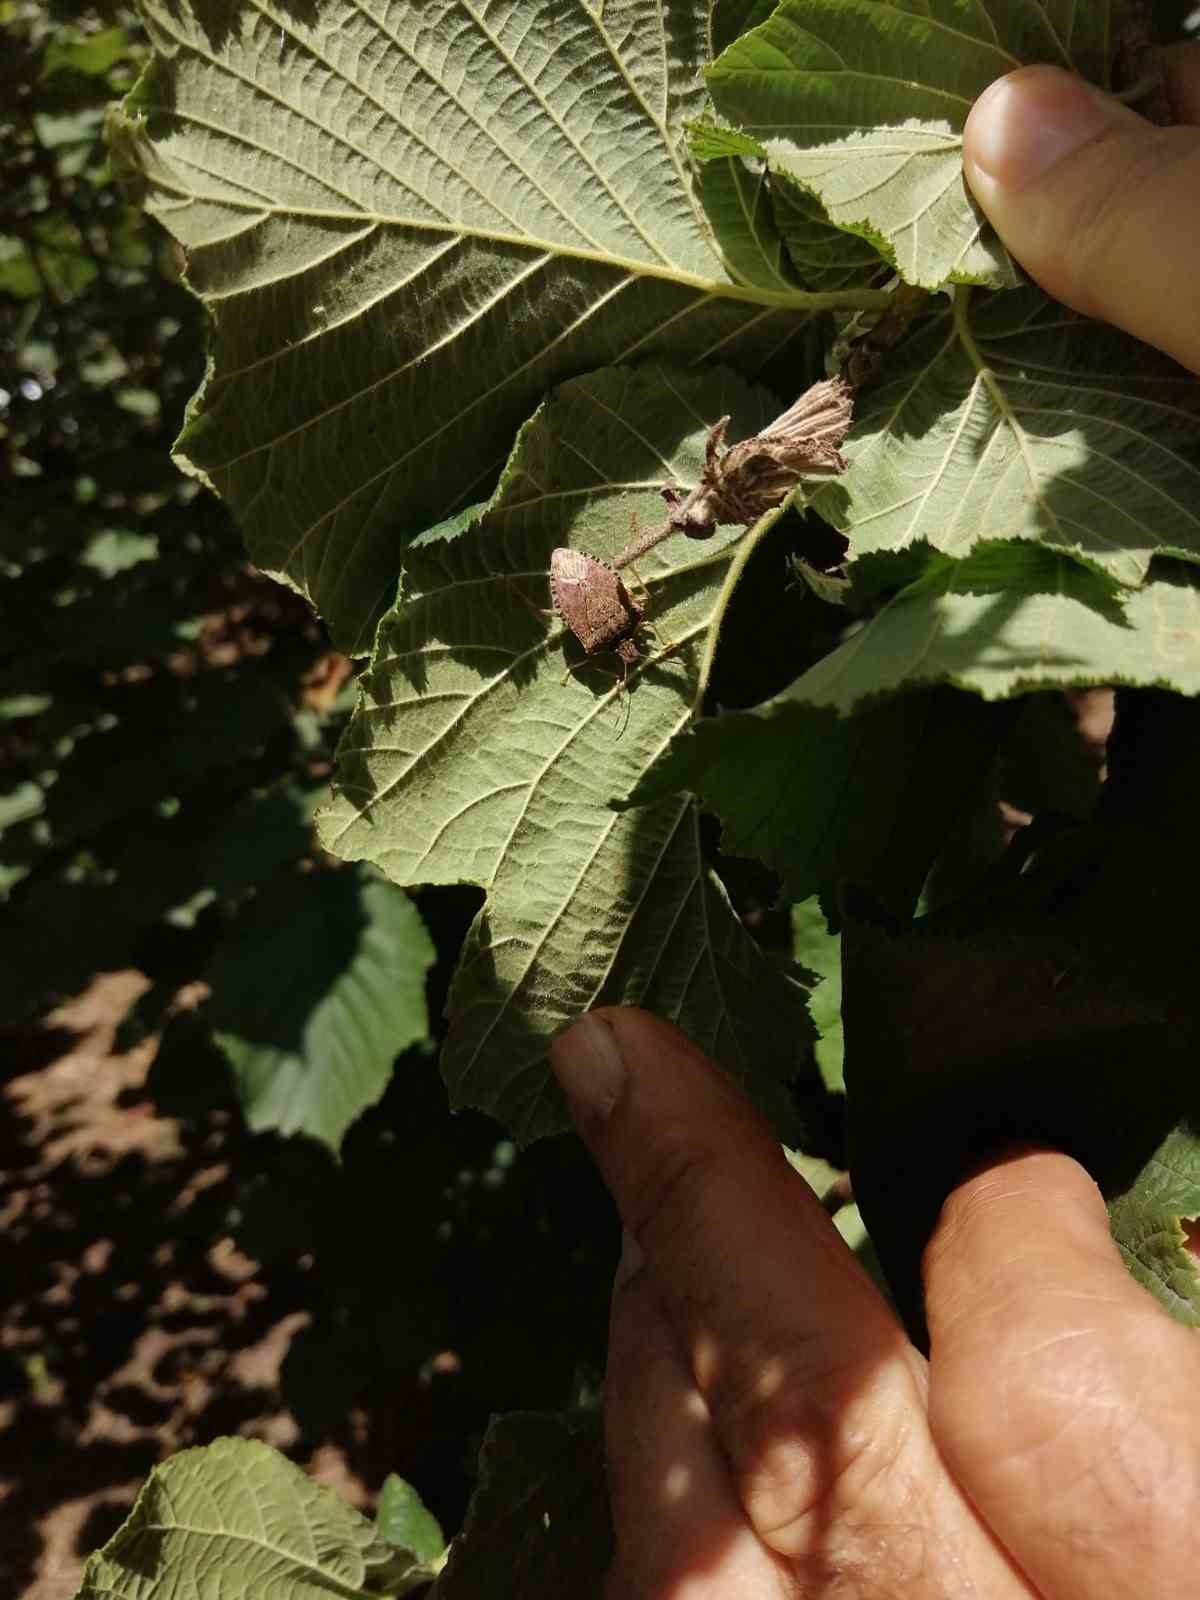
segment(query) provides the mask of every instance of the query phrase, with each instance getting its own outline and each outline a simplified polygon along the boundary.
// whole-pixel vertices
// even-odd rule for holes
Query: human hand
[[[964,130],[964,170],[970,188],[1012,255],[1050,295],[1086,314],[1118,325],[1200,373],[1200,44],[1188,43],[1163,52],[1168,94],[1178,125],[1160,129],[1066,71],[1046,66],[1026,67],[994,82],[974,104]]]
[[[920,1356],[760,1117],[730,1081],[671,1025],[633,1008],[588,1014],[555,1042],[551,1056],[577,1125],[616,1200],[628,1242],[613,1291],[605,1426],[617,1550],[609,1593],[624,1600],[950,1600],[1134,1600],[1184,1593],[1200,1547],[1200,1344],[1129,1277],[1112,1242],[1100,1193],[1079,1165],[1054,1152],[1016,1154],[967,1179],[949,1196],[924,1261],[931,1359]]]

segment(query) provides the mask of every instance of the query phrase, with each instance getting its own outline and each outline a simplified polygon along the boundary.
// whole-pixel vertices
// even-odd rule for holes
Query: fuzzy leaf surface
[[[959,558],[984,540],[1036,540],[1077,557],[1120,584],[1139,585],[1154,555],[1200,559],[1200,381],[1166,358],[1126,335],[1086,319],[1032,289],[984,297],[961,290],[889,353],[885,380],[862,394],[846,449],[850,470],[812,495],[815,508],[850,538],[852,556],[905,549],[919,541]]]
[[[1194,1327],[1200,1326],[1200,1279],[1185,1223],[1200,1218],[1200,1142],[1186,1122],[1170,1132],[1129,1187],[1109,1203],[1112,1232],[1131,1273],[1162,1302],[1175,1318]]]
[[[1109,684],[1166,688],[1187,695],[1200,694],[1200,575],[1184,564],[1162,563],[1141,588],[1128,594],[1118,610],[1104,604],[1090,575],[1070,559],[1012,544],[988,551],[967,562],[941,564],[929,578],[901,592],[869,623],[798,679],[792,690],[798,699],[847,714],[872,697],[935,683],[948,683],[993,701],[1044,688]]]
[[[187,251],[189,281],[214,315],[213,367],[179,440],[179,454],[227,500],[241,520],[253,560],[309,595],[343,648],[365,652],[397,578],[399,548],[421,529],[490,492],[520,423],[563,376],[636,356],[733,359],[752,371],[805,327],[794,290],[735,282],[727,272],[693,188],[683,148],[683,125],[703,110],[708,7],[700,0],[664,7],[655,0],[565,0],[550,13],[536,0],[328,0],[320,6],[233,6],[225,0],[147,0],[145,13],[156,57],[111,129],[117,155],[138,174],[149,207]]]
[[[874,240],[908,282],[932,288],[952,280],[1010,287],[1020,281],[1020,273],[971,199],[962,176],[961,134],[972,104],[990,82],[1026,63],[1048,62],[1106,83],[1116,5],[1106,0],[1085,6],[1029,0],[931,0],[903,5],[888,0],[785,0],[766,21],[730,43],[708,72],[709,85],[719,116],[755,137],[775,170],[788,174],[817,195],[833,223]]]
[[[489,899],[473,925],[451,991],[443,1067],[454,1103],[488,1109],[525,1140],[563,1128],[566,1119],[543,1058],[553,1032],[595,1002],[639,1002],[672,1019],[727,1066],[775,1117],[786,1119],[778,1085],[794,1073],[808,1025],[798,985],[767,963],[743,929],[702,857],[696,811],[688,797],[673,796],[636,812],[614,812],[609,798],[629,791],[691,716],[701,659],[721,584],[740,530],[728,528],[701,542],[673,536],[639,562],[648,613],[665,644],[640,631],[641,660],[624,690],[611,660],[588,662],[561,622],[532,610],[546,599],[551,550],[566,543],[604,558],[626,543],[632,518],[662,519],[661,481],[696,482],[710,419],[732,412],[731,438],[758,430],[777,410],[778,399],[720,369],[689,375],[652,368],[607,370],[563,385],[525,426],[496,496],[477,527],[449,541],[428,535],[407,552],[402,598],[383,622],[356,713],[338,754],[337,797],[320,822],[325,847],[349,859],[369,859],[399,884],[472,882],[488,890]]]
[[[126,1521],[105,1547],[89,1559],[76,1600],[143,1600],[151,1594],[189,1594],[200,1600],[246,1600],[269,1593],[287,1594],[289,1600],[363,1600],[402,1595],[430,1581],[432,1569],[409,1554],[395,1551],[365,1518],[333,1490],[314,1481],[281,1454],[259,1441],[222,1437],[206,1447],[182,1450],[152,1471]]]

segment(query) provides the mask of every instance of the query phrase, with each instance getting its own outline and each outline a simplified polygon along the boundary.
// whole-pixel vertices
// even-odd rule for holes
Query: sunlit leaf
[[[525,1139],[563,1127],[564,1113],[544,1060],[547,1042],[563,1024],[596,1002],[636,1001],[674,1018],[786,1121],[779,1085],[794,1073],[807,1029],[801,992],[785,972],[768,965],[736,918],[705,860],[693,805],[679,796],[623,815],[609,808],[609,798],[627,792],[692,714],[698,672],[722,582],[740,530],[727,527],[703,542],[674,535],[637,564],[655,631],[641,630],[642,660],[624,687],[611,659],[588,666],[562,624],[531,609],[546,602],[550,551],[562,543],[610,558],[628,539],[632,517],[662,518],[661,482],[695,483],[711,419],[732,412],[735,438],[769,421],[778,402],[719,369],[691,376],[645,367],[605,371],[563,386],[526,425],[494,503],[477,526],[453,539],[423,538],[407,552],[402,599],[383,622],[356,714],[339,751],[337,798],[321,820],[325,846],[350,859],[368,858],[400,884],[471,881],[488,889],[489,900],[474,924],[450,996],[444,1067],[454,1101],[489,1108]]]
[[[1079,316],[1031,289],[1004,295],[982,296],[963,291],[921,323],[889,357],[884,379],[858,397],[854,430],[845,448],[850,470],[813,493],[815,507],[851,539],[851,556],[923,543],[960,558],[981,541],[1032,539],[1081,558],[1118,583],[1138,585],[1155,554],[1200,558],[1200,381],[1131,337]]]
[[[834,707],[844,714],[874,696],[934,683],[948,683],[995,700],[1038,689],[1115,683],[1200,694],[1200,576],[1189,567],[1165,563],[1117,609],[1102,604],[1088,573],[1066,558],[1013,545],[984,553],[997,581],[987,583],[982,561],[940,565],[928,579],[901,592],[874,619],[799,679],[793,693],[811,704]]]
[[[961,134],[972,103],[991,81],[1026,63],[1049,62],[1106,83],[1115,18],[1125,8],[1109,0],[1082,6],[1039,0],[923,0],[919,5],[880,0],[785,0],[766,21],[733,41],[708,71],[709,86],[719,115],[757,139],[773,167],[816,193],[832,221],[877,243],[910,283],[934,287],[953,279],[1007,287],[1019,281],[1018,271],[970,198],[962,177]]]
[[[703,109],[707,6],[699,0],[664,8],[654,0],[564,1],[549,20],[535,0],[364,5],[344,1],[272,11],[214,0],[150,1],[145,11],[157,54],[113,131],[118,151],[143,182],[148,204],[188,250],[188,278],[215,316],[213,371],[181,437],[181,455],[214,484],[240,516],[254,560],[309,594],[342,644],[363,651],[392,591],[404,540],[490,491],[518,426],[553,383],[576,371],[651,354],[738,361],[752,371],[805,327],[802,297],[785,283],[734,282],[721,259],[687,169],[683,126]]]
[[[411,1553],[396,1551],[367,1520],[335,1491],[316,1482],[278,1452],[255,1440],[222,1437],[206,1447],[181,1451],[153,1470],[126,1521],[104,1548],[89,1559],[76,1600],[145,1600],[152,1592],[193,1594],[197,1600],[247,1600],[274,1591],[296,1600],[328,1600],[331,1595],[363,1598],[400,1596],[430,1581],[432,1569]]]

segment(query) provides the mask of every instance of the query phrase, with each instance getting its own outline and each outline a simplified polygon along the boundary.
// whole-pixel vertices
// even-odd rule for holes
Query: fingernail
[[[640,1270],[644,1262],[644,1256],[636,1238],[627,1230],[623,1230],[622,1239],[622,1252],[615,1272],[613,1284],[614,1291],[621,1287]]]
[[[628,1073],[614,1030],[604,1018],[588,1013],[555,1040],[550,1047],[551,1066],[567,1098],[575,1124],[595,1124],[607,1118],[620,1098]]]
[[[972,166],[1003,188],[1016,191],[1032,183],[1058,162],[1102,133],[1116,119],[1128,114],[1121,106],[1077,76],[1057,68],[1037,67],[1021,70],[992,83],[972,108],[964,135],[964,151],[969,173]]]

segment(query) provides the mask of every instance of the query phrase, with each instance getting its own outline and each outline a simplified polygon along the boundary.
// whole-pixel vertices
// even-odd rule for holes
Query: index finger
[[[928,1548],[952,1547],[993,1596],[1010,1594],[1008,1567],[979,1528],[932,1446],[925,1415],[925,1366],[800,1176],[791,1169],[770,1130],[727,1077],[670,1025],[634,1009],[593,1012],[556,1041],[551,1057],[578,1124],[644,1257],[661,1305],[690,1363],[748,1517],[765,1544],[802,1565],[827,1563],[834,1545],[839,1572],[853,1571],[856,1560],[892,1571],[880,1551],[881,1528]]]

